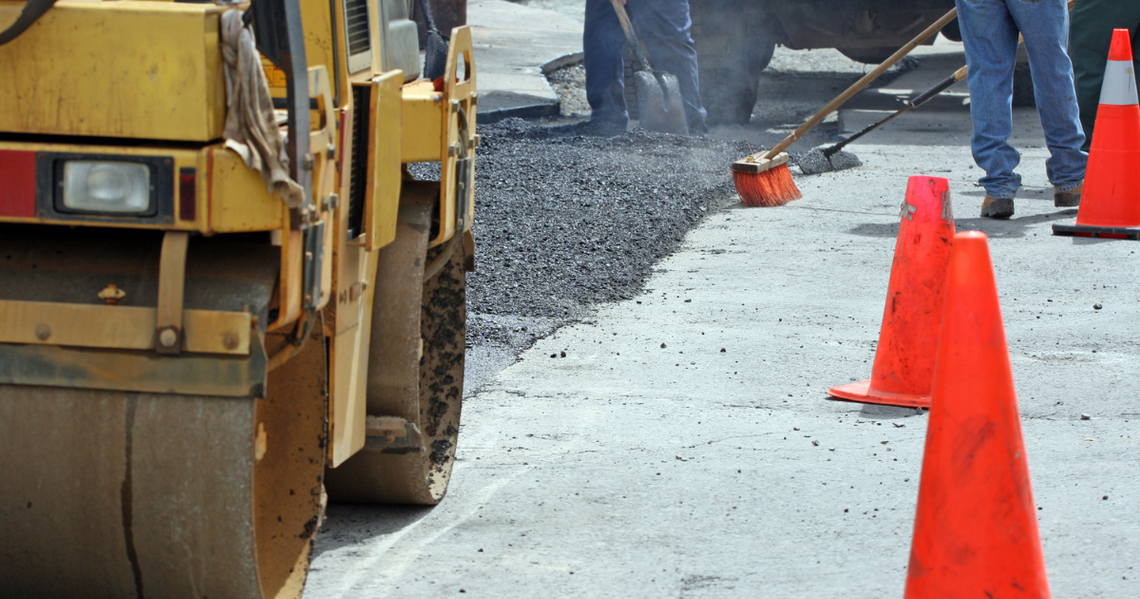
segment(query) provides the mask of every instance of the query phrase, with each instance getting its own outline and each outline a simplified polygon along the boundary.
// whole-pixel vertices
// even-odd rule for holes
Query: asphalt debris
[[[845,151],[840,151],[830,156],[825,156],[822,148],[817,148],[804,153],[791,153],[790,160],[806,175],[811,175],[853,168],[863,165],[856,155]]]
[[[640,131],[621,134],[591,123],[543,127],[514,117],[492,124],[478,126],[481,139],[476,170],[476,219],[473,227],[479,255],[477,271],[468,275],[468,309],[473,313],[547,318],[567,322],[582,319],[599,303],[627,300],[640,293],[655,263],[675,249],[685,234],[709,213],[737,202],[727,165],[746,150],[744,144]],[[477,318],[469,329],[469,341],[477,343],[483,334]]]
[[[727,165],[747,151],[747,144],[634,130],[626,133],[607,125],[588,121],[566,125],[545,126],[510,117],[494,124],[479,124],[481,141],[476,162],[476,215],[473,227],[477,246],[477,271],[468,275],[468,345],[495,344],[524,349],[559,326],[588,317],[598,304],[631,299],[641,292],[654,264],[674,251],[686,233],[709,214],[738,202]],[[415,164],[411,172],[419,178],[438,178],[438,165]],[[528,323],[537,318],[545,325],[522,333],[517,323]],[[522,317],[516,322],[505,317]]]

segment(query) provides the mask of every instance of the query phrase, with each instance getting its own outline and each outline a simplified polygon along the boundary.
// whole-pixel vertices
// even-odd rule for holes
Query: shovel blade
[[[640,122],[644,129],[651,131],[686,135],[688,131],[678,80],[674,75],[658,71],[648,71],[642,70],[634,73],[635,88],[637,93]]]

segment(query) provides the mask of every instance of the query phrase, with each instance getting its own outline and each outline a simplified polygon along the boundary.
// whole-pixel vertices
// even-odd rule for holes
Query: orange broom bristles
[[[786,163],[784,163],[763,172],[755,173],[733,172],[735,187],[744,204],[751,207],[769,207],[780,206],[803,196],[794,181]]]

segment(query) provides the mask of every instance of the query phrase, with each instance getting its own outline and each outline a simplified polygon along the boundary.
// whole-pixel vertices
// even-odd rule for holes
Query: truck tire
[[[745,124],[749,122],[757,97],[760,75],[772,58],[776,43],[770,17],[761,12],[741,14],[741,9],[721,7],[714,3],[693,4],[693,36],[698,56],[698,68],[701,98],[708,115],[708,124]]]
[[[962,42],[962,36],[959,22],[956,18],[942,28],[941,33],[948,40],[956,42]]]
[[[867,64],[879,65],[893,54],[900,48],[894,47],[861,47],[859,48],[836,48],[840,53],[854,61]]]

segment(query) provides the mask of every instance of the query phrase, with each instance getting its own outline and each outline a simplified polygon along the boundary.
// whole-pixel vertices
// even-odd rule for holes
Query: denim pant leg
[[[1049,181],[1060,191],[1069,191],[1079,186],[1084,178],[1087,154],[1080,149],[1085,140],[1080,120],[1071,62],[1067,53],[1068,42],[1069,16],[1065,0],[1038,0],[1034,3],[1023,0],[1007,0],[1012,17],[1022,33],[1030,63],[1038,112],[1051,157],[1045,161]]]
[[[700,99],[697,60],[694,41],[691,36],[691,21],[688,0],[628,0],[627,8],[646,45],[654,68],[670,73],[677,77],[689,131],[695,135],[707,136],[709,132],[705,122],[707,114]]]
[[[1020,160],[1020,155],[1008,142],[1012,129],[1012,104],[1013,74],[1016,57],[1018,32],[1004,0],[955,0],[967,59],[973,130],[971,143],[974,160],[987,174],[978,181],[990,197],[1012,199],[1020,185],[1021,177],[1013,172]]]
[[[586,0],[585,19],[583,35],[584,65],[586,72],[586,84],[587,100],[592,109],[591,120],[613,123],[625,130],[628,125],[629,118],[624,97],[622,47],[625,37],[610,0]]]

